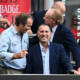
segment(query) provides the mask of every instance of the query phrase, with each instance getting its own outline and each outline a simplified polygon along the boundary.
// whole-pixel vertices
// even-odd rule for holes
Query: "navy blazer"
[[[74,37],[71,31],[63,24],[61,25],[59,25],[56,30],[54,36],[53,41],[51,42],[59,43],[63,45],[66,51],[68,56],[69,56],[71,51],[73,58],[76,62],[76,66],[79,67],[80,67],[80,50],[78,49],[80,49],[78,44],[77,43],[77,42]]]
[[[43,11],[37,11],[32,14],[33,18],[34,19],[33,24],[31,28],[33,33],[37,33],[38,28],[42,23],[43,25],[44,21],[43,17],[45,16],[46,10],[41,10]]]
[[[60,70],[63,65],[66,71],[71,71],[73,68],[71,64],[70,65],[70,61],[67,55],[66,54],[64,49],[62,45],[53,43],[51,43],[49,49],[50,50],[49,59],[50,73],[51,74],[60,74]],[[39,74],[43,74],[43,64],[41,52],[39,44],[36,44],[36,45],[29,49],[29,52],[27,58],[27,62],[26,73]]]

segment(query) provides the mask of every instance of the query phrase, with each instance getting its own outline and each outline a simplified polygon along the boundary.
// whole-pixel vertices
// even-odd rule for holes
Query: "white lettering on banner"
[[[0,13],[20,13],[19,10],[19,5],[0,5]]]
[[[16,3],[18,1],[16,0],[0,0],[0,2],[5,3]]]

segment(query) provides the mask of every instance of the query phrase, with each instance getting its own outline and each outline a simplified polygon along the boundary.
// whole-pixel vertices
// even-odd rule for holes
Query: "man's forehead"
[[[47,26],[41,26],[40,25],[39,30],[49,30],[49,27]]]
[[[46,16],[52,16],[54,12],[54,11],[55,10],[51,9],[47,11],[45,15]]]

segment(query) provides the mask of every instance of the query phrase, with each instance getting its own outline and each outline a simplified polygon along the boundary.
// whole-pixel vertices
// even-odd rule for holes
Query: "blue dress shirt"
[[[18,53],[23,50],[28,48],[29,43],[28,34],[26,33],[24,33],[22,39],[21,38],[20,34],[15,30],[14,26],[11,26],[11,27],[4,31],[1,36],[0,41],[0,66],[8,67],[16,69],[23,70],[26,66],[26,57],[18,59],[12,59],[13,55],[16,53]]]
[[[43,64],[43,74],[50,74],[49,61],[49,46],[46,51],[45,53],[44,50],[44,49],[42,45],[41,46],[41,42],[40,44],[41,52]]]

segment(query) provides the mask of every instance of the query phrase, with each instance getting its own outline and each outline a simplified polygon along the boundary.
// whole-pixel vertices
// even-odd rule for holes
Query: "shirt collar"
[[[13,25],[11,26],[12,28],[12,30],[14,34],[19,34],[16,29],[15,29]]]
[[[44,47],[42,45],[40,41],[39,43],[42,53],[44,51]],[[50,45],[50,42],[48,42],[48,49]]]
[[[52,32],[55,32],[58,26],[57,25],[52,28]]]

